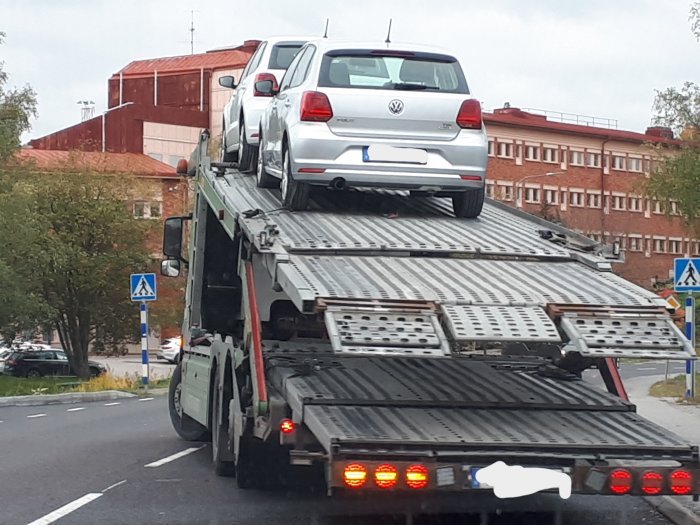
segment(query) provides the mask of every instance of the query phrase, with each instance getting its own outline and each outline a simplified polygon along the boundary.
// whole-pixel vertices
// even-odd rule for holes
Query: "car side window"
[[[314,55],[316,47],[310,46],[305,49],[303,56],[300,59],[296,68],[296,70],[290,81],[290,88],[296,87],[302,84],[305,80],[307,76],[310,63]]]
[[[263,41],[259,46],[249,61],[241,76],[241,81],[257,68],[257,66],[260,62],[263,53],[267,43]]]
[[[290,87],[291,81],[294,75],[301,60],[308,52],[309,48],[306,48],[299,52],[290,65],[285,74],[280,84],[280,93]]]

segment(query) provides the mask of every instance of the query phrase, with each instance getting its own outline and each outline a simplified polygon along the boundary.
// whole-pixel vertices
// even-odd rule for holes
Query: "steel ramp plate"
[[[440,357],[450,353],[436,314],[431,311],[421,311],[411,310],[401,311],[381,309],[342,307],[329,307],[325,313],[325,320],[333,351],[338,354],[355,355],[400,355],[409,356]]]
[[[562,342],[555,325],[542,308],[534,307],[443,305],[445,324],[456,342],[479,341],[553,342]]]
[[[636,357],[666,359],[686,359],[695,355],[692,346],[672,320],[662,315],[644,314],[626,314],[602,316],[567,313],[561,316],[561,328],[572,340],[564,347],[563,351],[575,351],[587,356],[604,357]]]

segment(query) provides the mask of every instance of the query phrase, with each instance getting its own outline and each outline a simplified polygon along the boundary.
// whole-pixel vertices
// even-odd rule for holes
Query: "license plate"
[[[400,163],[423,164],[427,164],[428,155],[426,150],[411,148],[403,148],[384,145],[363,146],[363,162],[383,162]]]

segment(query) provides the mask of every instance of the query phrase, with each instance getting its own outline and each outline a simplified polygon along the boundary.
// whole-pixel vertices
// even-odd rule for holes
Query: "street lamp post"
[[[545,176],[554,176],[564,174],[567,172],[545,172],[547,173],[527,176],[515,183],[516,197],[516,208],[522,208],[522,203],[523,199],[522,192],[524,185],[525,181],[532,179]]]

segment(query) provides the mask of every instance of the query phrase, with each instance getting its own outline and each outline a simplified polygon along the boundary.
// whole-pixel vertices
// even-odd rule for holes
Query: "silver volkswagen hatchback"
[[[270,80],[256,83],[256,90],[274,95],[261,119],[257,177],[259,187],[270,187],[279,184],[284,205],[291,210],[305,209],[308,203],[310,184],[340,189],[348,187],[372,187],[409,190],[414,194],[451,197],[455,215],[459,217],[478,217],[484,201],[488,141],[483,125],[480,103],[471,96],[458,59],[441,51],[423,46],[318,40],[307,43],[295,57],[277,89]]]

